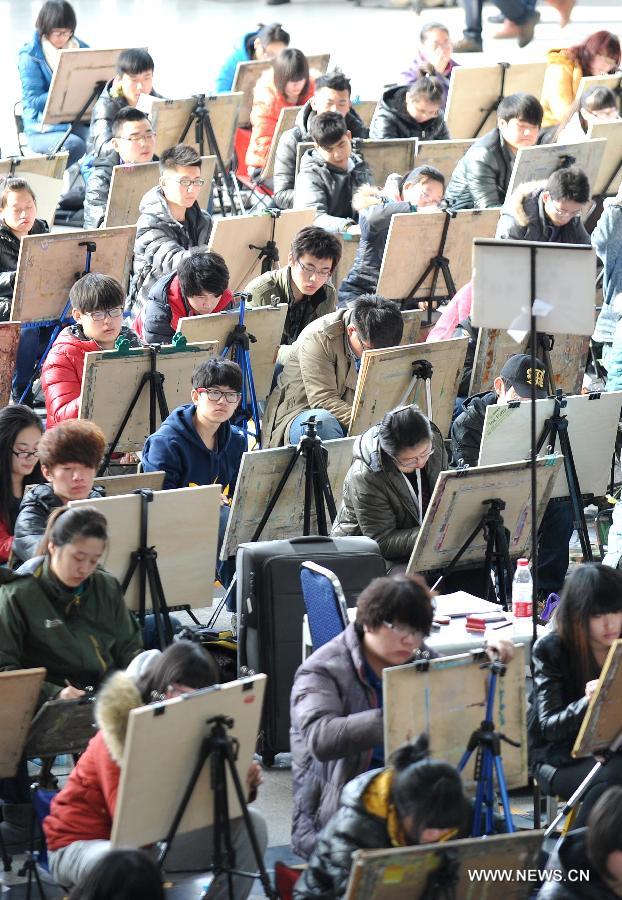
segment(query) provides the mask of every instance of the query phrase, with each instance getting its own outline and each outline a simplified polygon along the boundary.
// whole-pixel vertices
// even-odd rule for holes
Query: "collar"
[[[400,822],[395,805],[392,800],[392,784],[394,773],[392,768],[385,768],[370,783],[363,794],[363,803],[367,812],[385,820],[388,834],[393,847],[402,847],[408,844]]]

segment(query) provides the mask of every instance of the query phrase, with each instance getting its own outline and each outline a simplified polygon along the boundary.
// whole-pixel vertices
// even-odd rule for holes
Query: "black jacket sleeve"
[[[45,531],[50,510],[35,499],[26,496],[20,508],[14,530],[14,538],[12,550],[18,560],[24,562],[37,555],[38,548]]]
[[[485,409],[480,408],[480,404],[471,404],[456,419],[452,425],[451,432],[451,449],[452,463],[455,467],[461,460],[466,464],[472,467],[477,465],[482,437],[485,417]]]
[[[576,738],[588,705],[588,699],[584,696],[568,704],[568,689],[560,661],[561,646],[554,635],[547,636],[535,643],[532,655],[535,703],[539,727],[544,739],[552,743],[572,741]]]
[[[171,309],[168,303],[163,303],[150,296],[147,302],[143,325],[143,339],[148,344],[170,344],[174,334],[174,330],[171,325],[172,315]]]

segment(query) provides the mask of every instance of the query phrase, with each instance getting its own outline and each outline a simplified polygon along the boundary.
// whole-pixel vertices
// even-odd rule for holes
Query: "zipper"
[[[96,655],[101,666],[103,672],[107,672],[108,667],[102,655],[100,645],[96,637],[90,634],[89,637],[93,645]]]

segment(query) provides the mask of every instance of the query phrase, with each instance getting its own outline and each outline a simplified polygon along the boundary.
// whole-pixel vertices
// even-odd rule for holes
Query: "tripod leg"
[[[502,524],[498,524],[496,531],[495,540],[497,567],[497,577],[499,585],[499,593],[502,606],[506,612],[509,608],[508,604],[507,585],[506,579],[509,575],[510,583],[512,578],[511,565],[504,527]]]
[[[590,538],[584,513],[577,473],[569,437],[566,426],[559,430],[560,448],[564,456],[564,465],[566,473],[575,524],[581,544],[583,555],[585,561],[593,561]]]
[[[481,748],[478,748],[477,752],[475,772],[480,774],[477,783],[476,794],[474,802],[474,806],[471,837],[477,837],[481,836],[481,828],[482,810],[485,798],[485,786],[483,764],[481,757]]]
[[[198,758],[192,771],[188,783],[180,801],[168,832],[163,842],[159,853],[157,862],[159,867],[162,867],[170,849],[170,846],[176,834],[184,814],[191,798],[197,782],[205,764],[211,754],[210,738],[205,738],[202,743]]]
[[[486,545],[483,578],[484,578],[483,587],[483,599],[488,600],[491,589],[491,576],[493,569],[493,557],[496,538],[496,534],[493,527],[487,526],[485,530],[486,540]]]
[[[158,630],[159,640],[163,638],[165,642],[160,649],[163,649],[173,642],[173,631],[168,608],[156,558],[155,555],[148,560],[149,565],[148,570],[150,584],[150,588],[154,605],[154,611],[157,604],[158,611],[157,613],[159,626]]]
[[[504,813],[507,831],[511,834],[516,830],[512,818],[510,803],[504,772],[503,762],[500,754],[495,754],[493,758],[499,790],[501,797]]]
[[[305,488],[304,499],[303,522],[303,535],[309,535],[311,524],[311,500],[314,489],[313,478],[313,459],[312,454],[305,453]]]
[[[291,459],[286,468],[268,504],[264,513],[251,538],[251,542],[258,541],[281,494],[302,452],[300,447],[296,447]]]
[[[321,447],[316,447],[314,451],[314,458],[316,469],[316,474],[332,526],[332,523],[336,517],[337,511],[333,493],[328,473],[324,452]]]

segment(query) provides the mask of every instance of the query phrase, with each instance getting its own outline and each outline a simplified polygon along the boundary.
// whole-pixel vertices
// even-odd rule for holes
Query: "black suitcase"
[[[386,573],[385,563],[375,542],[367,537],[345,537],[337,538],[310,536],[291,539],[239,544],[236,560],[238,631],[238,665],[245,675],[249,670],[268,674],[268,679],[259,748],[265,763],[271,766],[275,753],[289,751],[289,700],[295,672],[302,660],[302,622],[305,610],[300,581],[300,564],[309,559],[332,570],[340,580],[349,606],[355,605],[357,597],[372,579]]]

